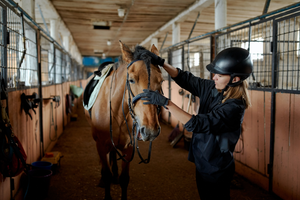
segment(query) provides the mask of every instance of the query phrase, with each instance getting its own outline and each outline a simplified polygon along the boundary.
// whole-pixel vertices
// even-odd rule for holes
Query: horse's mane
[[[148,76],[148,84],[150,87],[150,67],[151,57],[144,53],[148,52],[150,51],[144,48],[145,47],[139,46],[137,45],[134,50],[133,55],[133,60],[143,60],[147,68]],[[114,64],[114,69],[116,69],[123,64],[123,60],[121,55],[118,60],[119,61]]]

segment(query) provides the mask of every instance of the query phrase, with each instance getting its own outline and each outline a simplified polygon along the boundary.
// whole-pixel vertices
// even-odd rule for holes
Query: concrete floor
[[[195,165],[187,160],[188,152],[184,147],[183,139],[180,141],[176,148],[172,148],[168,141],[168,136],[173,128],[167,125],[162,123],[162,134],[153,142],[152,149],[151,160],[149,164],[138,164],[140,160],[137,154],[131,163],[130,170],[131,179],[128,188],[128,199],[165,200],[165,199],[180,200],[189,200],[200,199],[196,188],[195,175]],[[60,166],[55,174],[51,178],[50,188],[46,200],[92,200],[103,199],[104,195],[104,189],[96,186],[101,178],[99,161],[94,140],[92,138],[90,131],[90,127],[84,117],[83,108],[78,109],[78,117],[77,121],[70,122],[59,139],[52,151],[60,151],[64,156],[61,160]],[[231,199],[248,200],[274,200],[279,198],[271,196],[268,192],[251,183],[242,177],[236,174],[233,181],[241,186],[238,190],[232,183],[231,195]],[[111,192],[113,200],[121,199],[121,190],[119,185],[111,185]],[[143,155],[146,157],[148,149],[148,143],[139,142],[139,145]]]

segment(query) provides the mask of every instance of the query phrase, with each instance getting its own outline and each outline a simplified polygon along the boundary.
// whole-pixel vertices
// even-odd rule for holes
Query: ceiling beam
[[[194,11],[198,11],[199,12],[205,8],[209,7],[213,2],[214,4],[214,0],[196,0],[195,3],[185,10],[179,14],[174,18],[168,22],[156,31],[149,36],[143,41],[139,44],[142,46],[146,44],[148,42],[153,38],[173,24],[173,23],[180,22],[184,21],[189,14]]]
[[[268,11],[268,10],[270,3],[271,0],[266,0],[265,3],[264,8],[262,14],[266,14]]]
[[[57,26],[53,29],[57,34],[58,37],[54,38],[57,42],[60,41],[60,45],[64,46],[62,41],[61,41],[59,33],[63,36],[70,36],[71,43],[70,41],[69,45],[72,47],[64,47],[64,48],[69,50],[68,53],[70,53],[72,57],[76,59],[77,62],[81,64],[82,62],[82,56],[79,50],[77,45],[74,40],[73,36],[56,9],[50,0],[35,0],[36,2],[36,9],[40,8],[41,13],[40,14],[45,24],[48,22],[46,21],[50,22],[52,20],[57,20]],[[35,21],[39,22],[42,19],[38,18],[37,18],[39,15],[37,14]],[[51,26],[50,29],[52,29]],[[42,11],[43,8],[43,13]]]

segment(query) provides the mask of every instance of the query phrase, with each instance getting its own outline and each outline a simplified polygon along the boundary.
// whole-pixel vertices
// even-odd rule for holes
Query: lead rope
[[[139,150],[138,141],[138,130],[139,132],[137,125],[136,127],[137,122],[136,123],[135,117],[131,103],[131,94],[134,98],[134,96],[130,88],[130,86],[128,80],[128,73],[127,76],[126,85],[128,92],[128,101],[129,111],[133,121],[132,133],[134,140],[134,144],[136,144],[136,148],[139,156],[141,160],[139,163],[139,164],[143,163],[148,164],[150,161],[152,142],[152,141],[150,142],[149,147],[148,154],[148,158],[146,159],[143,158]],[[136,129],[136,133],[133,131],[135,131],[135,127]],[[134,136],[135,134],[135,138]]]
[[[127,83],[125,84],[125,85],[122,102],[122,110],[125,121],[130,138],[130,143],[133,147],[132,155],[130,159],[130,160],[125,159],[126,154],[124,155],[121,154],[116,147],[113,141],[113,137],[112,133],[113,131],[112,126],[112,122],[111,109],[112,111],[111,102],[111,95],[113,79],[115,74],[115,71],[114,71],[111,82],[110,91],[110,136],[112,144],[115,150],[119,156],[118,160],[122,159],[124,162],[128,163],[132,161],[134,157],[135,151],[135,141],[131,139],[134,138],[134,128],[136,125],[136,124],[135,120],[134,120],[132,132],[133,136],[131,138],[131,136],[127,120],[125,115],[124,108],[124,99]],[[125,81],[127,82],[127,80]]]
[[[130,161],[127,161],[124,157],[127,155],[121,155],[121,154],[117,149],[114,143],[113,138],[112,131],[113,133],[112,126],[112,122],[111,109],[112,111],[111,102],[111,96],[112,86],[113,80],[116,70],[115,70],[112,76],[111,84],[110,89],[110,113],[109,111],[110,115],[110,134],[111,142],[115,150],[122,160],[128,163],[129,162],[132,160],[132,157]]]
[[[124,89],[122,101],[122,111],[123,115],[126,125],[128,132],[128,133],[130,133],[129,126],[128,125],[126,116],[124,110],[124,100],[127,84],[126,82]],[[134,140],[132,140],[132,138],[130,134],[129,134],[130,138],[130,144],[133,145],[132,143],[134,143]],[[134,136],[132,137],[134,138]]]
[[[122,109],[123,115],[127,128],[130,138],[130,143],[133,147],[132,155],[130,160],[126,160],[124,157],[127,155],[121,155],[121,154],[117,149],[113,141],[113,137],[112,132],[113,132],[112,127],[112,122],[111,109],[112,111],[111,102],[111,95],[113,79],[115,74],[115,71],[114,71],[111,82],[110,91],[110,136],[112,144],[114,148],[119,156],[118,160],[121,159],[125,162],[130,162],[133,160],[135,152],[135,148],[137,148],[137,151],[139,156],[141,160],[138,164],[143,163],[147,164],[151,161],[150,160],[152,145],[152,141],[150,142],[149,147],[148,154],[148,158],[146,159],[143,158],[139,150],[137,135],[138,137],[138,128],[133,109],[131,102],[131,94],[134,98],[135,97],[130,88],[129,82],[128,79],[128,71],[127,73],[127,77],[123,95],[122,104]],[[127,88],[128,92],[128,104],[129,112],[133,121],[132,132],[132,138],[131,136],[127,120],[125,115],[124,108],[124,99],[126,91]],[[148,85],[148,89],[150,89],[150,73],[148,79],[149,80]],[[130,66],[136,61],[132,61],[127,67],[128,68]],[[135,133],[135,128],[136,130],[136,136]]]
[[[139,150],[138,142],[137,137],[136,135],[136,142],[137,140],[136,145],[137,151],[139,156],[141,160],[139,163],[140,165],[141,163],[148,164],[150,161],[151,153],[152,145],[152,141],[150,141],[149,146],[148,154],[148,158],[146,159],[143,158]]]
[[[141,163],[148,164],[150,161],[151,153],[152,145],[152,141],[150,141],[148,151],[148,158],[146,159],[143,158],[141,154],[139,149],[137,135],[138,137],[138,127],[136,127],[136,139],[135,137],[136,142],[136,146],[139,157],[142,160],[138,163],[141,164]],[[148,74],[148,90],[150,90],[150,69],[149,67]],[[134,98],[134,96],[131,90],[130,91],[133,96]],[[127,81],[128,79],[128,72],[127,74]],[[133,111],[131,111],[132,113],[133,115]],[[132,104],[130,103],[129,103],[130,105]],[[147,64],[146,62],[145,64]]]

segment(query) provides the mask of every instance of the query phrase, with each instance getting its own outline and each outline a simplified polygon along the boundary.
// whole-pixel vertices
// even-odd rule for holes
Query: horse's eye
[[[136,82],[132,79],[131,79],[128,81],[132,84],[134,84]]]

